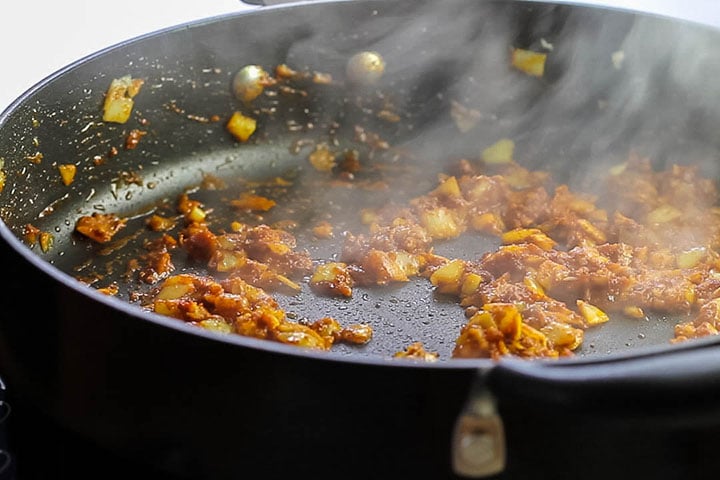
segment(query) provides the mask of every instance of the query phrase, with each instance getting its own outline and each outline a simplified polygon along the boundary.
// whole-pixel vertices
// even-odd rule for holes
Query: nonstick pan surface
[[[651,39],[689,49],[714,31],[616,12],[551,5],[485,2],[471,7],[462,2],[450,2],[439,11],[426,2],[417,5],[409,16],[404,3],[368,4],[338,6],[329,17],[318,20],[320,5],[299,9],[293,21],[284,27],[281,12],[252,13],[251,26],[238,29],[232,17],[201,22],[132,41],[86,59],[47,80],[15,103],[3,117],[2,149],[7,177],[3,207],[4,222],[19,238],[27,222],[54,234],[54,246],[47,254],[35,249],[38,257],[73,277],[97,276],[122,285],[118,297],[126,301],[130,293],[122,287],[123,263],[139,251],[144,236],[136,237],[120,249],[103,249],[72,232],[77,218],[95,211],[119,213],[138,225],[164,200],[171,199],[209,174],[229,179],[260,180],[278,176],[293,177],[294,188],[277,201],[282,206],[261,221],[282,220],[289,208],[307,228],[328,217],[338,230],[358,231],[357,209],[422,194],[432,188],[438,174],[459,157],[477,157],[479,149],[501,136],[517,138],[519,159],[532,168],[546,168],[570,184],[592,181],[593,169],[607,168],[632,149],[651,152],[658,163],[702,161],[711,174],[715,138],[707,136],[718,113],[699,107],[710,92],[681,83],[673,76],[679,53],[668,52],[652,63],[648,60]],[[225,132],[223,123],[202,120],[239,108],[230,88],[232,76],[242,65],[261,64],[269,68],[282,63],[331,73],[340,78],[349,55],[361,49],[384,49],[388,70],[383,85],[400,105],[404,118],[398,125],[389,125],[347,107],[347,98],[366,93],[336,88],[312,98],[281,100],[283,111],[261,126],[257,140],[240,145]],[[415,340],[448,358],[465,317],[456,302],[435,293],[428,281],[419,278],[404,285],[358,290],[352,299],[324,298],[311,293],[305,284],[301,294],[277,296],[282,306],[296,318],[317,319],[328,315],[349,323],[370,323],[376,334],[367,346],[336,346],[338,354],[387,357]],[[412,160],[374,159],[386,163],[393,185],[388,193],[367,195],[362,189],[325,188],[300,153],[290,147],[300,139],[324,134],[321,129],[342,115],[344,126],[360,122],[368,129],[382,129],[398,151],[411,152]],[[604,355],[638,347],[667,344],[678,318],[654,316],[639,320],[618,319],[587,331],[580,355]],[[147,80],[132,120],[123,126],[99,122],[99,107],[110,80],[126,74]],[[556,59],[541,82],[498,68],[509,45],[534,45],[541,39],[556,45]],[[625,115],[627,127],[617,127],[589,107],[601,98],[612,98],[611,86],[619,84],[647,96],[647,111],[635,106],[616,113]],[[459,135],[448,115],[448,97],[459,98],[491,113],[471,135]],[[438,254],[471,259],[497,247],[497,239],[477,236],[437,245]],[[331,258],[340,252],[341,238],[320,242],[301,229],[296,233],[315,259]],[[78,166],[77,180],[67,188],[58,181],[57,164],[70,162]],[[136,150],[122,150],[124,139],[133,125],[148,131]],[[607,59],[622,48],[628,64],[637,61],[637,72],[613,69]],[[679,134],[669,148],[661,148],[655,137],[669,130]],[[316,130],[287,131],[288,122],[317,125]],[[456,36],[440,28],[462,14]],[[691,110],[685,116],[666,113],[681,104]],[[144,179],[138,184],[126,179],[135,171]],[[108,159],[107,151],[118,146],[121,154]],[[42,154],[39,165],[28,161]],[[348,128],[339,135],[352,136]]]

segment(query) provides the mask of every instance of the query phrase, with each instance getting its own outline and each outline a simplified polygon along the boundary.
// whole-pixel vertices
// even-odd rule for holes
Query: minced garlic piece
[[[499,140],[494,144],[482,151],[482,160],[487,164],[505,164],[513,162],[513,157],[515,145],[512,140],[505,138],[500,140]]]
[[[309,160],[311,164],[317,171],[328,172],[332,170],[336,165],[336,159],[335,154],[328,150],[326,146],[320,144],[309,156]]]
[[[77,170],[75,164],[65,164],[58,166],[62,181],[65,186],[69,186],[73,181]]]
[[[110,86],[107,91],[105,96],[103,116],[103,120],[107,122],[124,123],[128,120],[132,111],[134,103],[133,99],[139,92],[144,82],[142,79],[133,79],[130,75],[126,75],[120,78],[113,79]]]
[[[576,303],[581,314],[589,326],[593,326],[601,324],[610,320],[607,314],[599,308],[589,303],[582,300],[578,299]]]
[[[226,124],[226,128],[235,138],[241,142],[246,142],[252,135],[255,132],[257,124],[255,119],[246,116],[236,110]]]
[[[531,76],[540,77],[544,75],[545,64],[547,58],[547,54],[519,48],[515,48],[512,50],[511,65],[517,69]]]

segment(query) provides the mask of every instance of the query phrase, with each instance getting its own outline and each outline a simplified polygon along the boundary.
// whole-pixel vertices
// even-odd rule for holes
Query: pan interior
[[[664,20],[615,11],[536,3],[451,1],[438,11],[431,1],[361,1],[293,8],[225,17],[155,34],[120,45],[69,67],[28,94],[1,118],[0,154],[8,180],[2,194],[2,218],[19,239],[28,223],[53,234],[55,243],[47,253],[34,246],[36,254],[71,276],[100,279],[97,286],[118,282],[120,298],[128,299],[131,292],[123,281],[127,261],[138,253],[150,233],[126,236],[112,247],[95,245],[73,232],[77,218],[96,212],[113,212],[130,219],[127,232],[139,231],[149,215],[169,206],[184,191],[213,206],[213,221],[218,227],[232,220],[271,224],[291,218],[302,226],[294,234],[315,260],[338,258],[343,236],[321,240],[312,236],[311,227],[321,220],[331,220],[336,232],[364,230],[358,212],[392,202],[402,202],[433,189],[438,177],[461,159],[474,159],[498,138],[514,138],[516,159],[528,168],[548,170],[560,180],[578,188],[594,183],[596,174],[623,160],[631,149],[651,156],[658,167],[679,163],[697,163],[709,177],[716,177],[718,111],[709,108],[719,86],[703,83],[720,69],[717,54],[703,50],[702,62],[687,64],[691,48],[718,40],[716,32]],[[454,299],[437,294],[425,278],[397,285],[357,289],[348,300],[313,295],[304,281],[301,294],[275,297],[292,318],[311,320],[331,315],[345,324],[366,322],[374,328],[375,338],[365,346],[335,346],[340,354],[389,356],[416,340],[448,359],[466,315]],[[239,143],[226,132],[223,120],[233,111],[245,108],[230,92],[234,73],[245,64],[262,64],[267,70],[281,64],[344,78],[347,59],[357,51],[382,51],[388,67],[381,83],[369,91],[333,87],[307,97],[288,92],[287,97],[259,99],[249,110],[259,113],[276,109],[264,118],[251,142]],[[588,330],[578,355],[600,355],[669,342],[677,317],[658,315],[637,320],[619,319]],[[358,148],[370,164],[382,165],[350,188],[313,168],[306,159],[312,147],[297,147],[310,137],[309,145],[340,139],[342,146]],[[100,118],[103,96],[111,80],[128,74],[146,80],[128,124],[105,124]],[[220,199],[236,195],[251,182],[271,191],[279,206],[266,214],[241,213],[221,206]],[[514,46],[552,53],[545,75],[539,80],[506,68],[508,49]],[[437,254],[472,260],[498,247],[498,239],[478,234],[436,244]],[[355,126],[379,133],[394,147],[371,158],[367,143],[357,142]],[[470,134],[459,130],[449,100],[471,107],[479,115]],[[69,162],[79,167],[75,182],[68,186],[59,184],[57,166]],[[391,104],[403,119],[397,123],[378,120],[378,104]],[[135,150],[122,147],[132,127],[147,132]],[[198,188],[208,176],[224,179],[229,188],[217,191]],[[281,191],[261,184],[279,176],[294,186]],[[372,190],[379,177],[392,182],[389,190]],[[196,271],[198,266],[190,262],[176,271]]]

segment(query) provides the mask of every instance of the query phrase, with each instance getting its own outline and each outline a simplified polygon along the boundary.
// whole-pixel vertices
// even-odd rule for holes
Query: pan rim
[[[453,358],[443,359],[437,362],[424,362],[411,359],[383,357],[375,354],[362,355],[358,354],[347,355],[332,351],[317,351],[271,341],[236,335],[222,335],[201,329],[169,317],[144,310],[123,300],[106,295],[85,285],[37,255],[14,234],[4,220],[0,218],[0,235],[15,255],[20,255],[41,272],[60,284],[71,289],[95,302],[99,302],[138,321],[146,321],[190,335],[239,347],[253,348],[270,353],[316,360],[397,368],[445,369],[474,370],[491,368],[498,363],[490,359],[481,358],[467,359]],[[35,94],[69,72],[94,59],[108,54],[120,48],[174,32],[219,22],[230,22],[237,18],[263,14],[267,12],[303,7],[308,5],[349,3],[353,0],[303,0],[290,3],[266,6],[246,11],[225,13],[162,28],[115,43],[72,62],[39,80],[9,104],[0,114],[0,131],[11,116],[30,101]],[[567,365],[582,364],[598,364],[665,354],[680,350],[700,348],[720,344],[720,338],[706,337],[693,340],[680,345],[648,345],[611,353],[606,355],[579,356],[556,359],[534,359],[529,361],[539,364]],[[529,5],[556,5],[570,8],[577,7],[592,10],[614,11],[622,14],[658,17],[662,20],[688,23],[716,31],[720,29],[690,21],[619,8],[593,6],[587,3],[526,0],[514,0],[518,3]],[[371,0],[371,3],[383,4],[377,0]]]

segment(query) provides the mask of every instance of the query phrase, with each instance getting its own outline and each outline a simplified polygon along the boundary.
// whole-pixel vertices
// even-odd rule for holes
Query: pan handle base
[[[504,426],[497,410],[495,401],[489,392],[485,391],[476,395],[471,395],[470,400],[458,418],[453,435],[452,450],[452,468],[457,475],[472,478],[483,478],[501,473],[505,469],[506,459],[506,452]]]
[[[276,5],[279,4],[291,3],[298,0],[239,0],[243,3],[251,5],[262,6]]]

